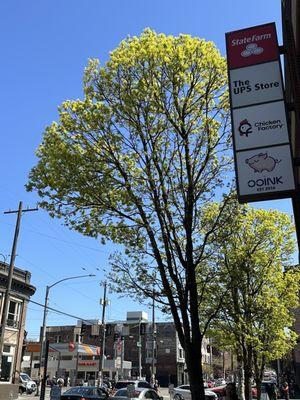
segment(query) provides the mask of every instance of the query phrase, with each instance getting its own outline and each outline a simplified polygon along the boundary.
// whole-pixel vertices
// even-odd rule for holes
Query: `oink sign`
[[[226,39],[232,120],[234,152],[239,200],[243,202],[288,197],[295,189],[295,185],[284,98],[283,86],[275,23],[263,25],[232,32],[226,34]]]

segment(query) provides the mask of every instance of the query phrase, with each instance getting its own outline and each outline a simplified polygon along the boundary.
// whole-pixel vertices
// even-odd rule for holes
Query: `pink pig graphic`
[[[281,160],[278,160],[270,156],[268,156],[268,153],[260,153],[244,161],[256,172],[262,173],[264,171],[270,172],[273,171],[277,163],[281,162]]]

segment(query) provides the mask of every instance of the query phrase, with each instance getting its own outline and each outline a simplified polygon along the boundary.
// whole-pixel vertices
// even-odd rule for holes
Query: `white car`
[[[118,390],[114,395],[114,396],[109,399],[114,400],[130,400],[132,399],[137,400],[135,399],[142,400],[150,399],[155,400],[163,400],[163,397],[159,396],[156,391],[152,389],[135,387],[133,391],[129,394],[127,388],[123,388]]]
[[[116,390],[120,389],[127,388],[128,385],[133,385],[138,388],[149,388],[150,390],[151,386],[150,383],[144,380],[133,380],[130,379],[126,380],[120,380],[115,384],[114,389]]]
[[[181,385],[181,386],[174,388],[173,397],[174,400],[191,400],[191,396],[190,385]],[[218,398],[217,394],[212,391],[205,389],[205,399],[208,400],[217,400]]]
[[[30,378],[30,376],[25,373],[20,373],[19,381],[20,379],[19,388],[19,392],[20,394],[24,393],[31,394],[35,391],[37,387],[35,382]]]

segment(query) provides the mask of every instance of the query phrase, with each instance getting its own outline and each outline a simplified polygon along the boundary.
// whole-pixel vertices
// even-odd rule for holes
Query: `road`
[[[25,395],[19,395],[18,400],[39,400],[39,396],[35,396],[34,394],[29,395],[23,394]],[[164,400],[168,400],[170,399],[168,391],[168,388],[160,388],[159,391],[159,395],[164,397]],[[50,388],[47,388],[46,391],[46,395],[45,400],[50,400]],[[63,388],[63,391],[67,390],[67,388]]]

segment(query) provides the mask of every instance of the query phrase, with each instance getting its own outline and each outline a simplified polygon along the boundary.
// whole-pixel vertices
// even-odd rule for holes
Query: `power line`
[[[110,254],[110,252],[104,250],[98,249],[88,246],[78,243],[79,242],[74,243],[70,241],[52,236],[29,228],[24,227],[23,229],[35,234],[58,241],[69,244],[73,246],[78,246],[92,251],[99,252],[103,253]],[[7,225],[12,226],[12,224],[4,222],[5,221],[0,221],[0,223]]]
[[[54,308],[49,306],[45,307],[45,305],[41,303],[36,302],[36,301],[30,299],[29,302],[30,302],[37,305],[57,313],[60,314],[73,318],[79,320],[83,321],[88,324],[91,325],[95,325],[90,322],[90,320],[85,319],[81,317],[70,314]]]
[[[58,278],[57,277],[56,275],[53,275],[48,272],[48,271],[43,269],[39,266],[20,255],[17,256],[22,259],[24,259],[23,260],[39,270],[46,274],[50,277],[54,279]],[[91,301],[99,303],[97,302],[99,301],[89,296],[84,293],[73,287],[73,283],[72,285],[69,285],[65,283],[62,284],[84,297]],[[91,282],[87,282],[90,283],[95,282],[93,281]]]

